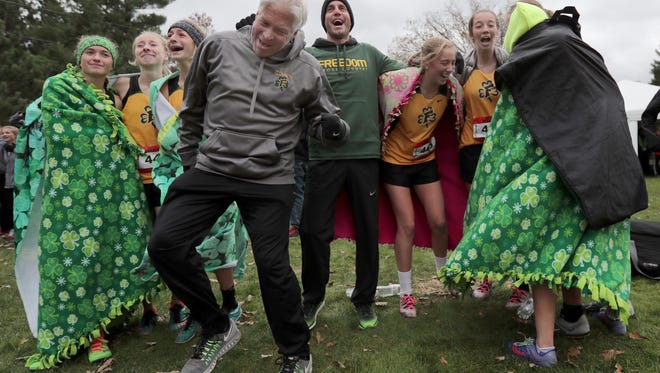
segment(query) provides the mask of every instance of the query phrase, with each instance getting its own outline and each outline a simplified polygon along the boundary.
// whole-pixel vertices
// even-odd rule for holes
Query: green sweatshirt
[[[339,146],[333,145],[325,145],[311,137],[309,144],[309,160],[348,159],[361,159],[380,158],[380,134],[377,86],[379,76],[386,72],[406,67],[405,65],[386,56],[373,46],[365,43],[359,43],[353,38],[343,45],[337,45],[322,38],[318,38],[312,46],[305,49],[319,61],[327,76],[341,111],[341,117],[352,127],[349,141]]]

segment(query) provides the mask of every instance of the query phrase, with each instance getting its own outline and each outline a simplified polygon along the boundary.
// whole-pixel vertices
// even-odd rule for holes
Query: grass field
[[[398,312],[398,297],[379,298],[377,305],[379,323],[376,328],[364,331],[358,330],[354,309],[344,291],[354,282],[354,245],[341,239],[332,245],[332,271],[325,307],[319,315],[317,327],[313,330],[311,344],[315,372],[525,372],[531,369],[528,363],[509,356],[505,342],[535,335],[533,325],[520,324],[514,320],[514,313],[503,308],[510,291],[500,286],[488,302],[477,302],[470,297],[454,298],[448,295],[434,277],[434,266],[430,250],[416,250],[414,256],[414,277],[415,291],[419,298],[417,319],[403,319]],[[631,296],[637,316],[631,319],[628,336],[614,337],[598,320],[590,319],[592,334],[584,339],[556,338],[559,363],[553,372],[660,372],[660,282],[634,277]],[[71,372],[177,372],[192,352],[194,340],[186,345],[174,345],[174,332],[168,331],[165,317],[151,336],[141,337],[131,331],[139,319],[138,312],[112,333],[109,341],[114,356],[103,364],[90,364],[84,352],[53,371]],[[273,341],[264,313],[254,264],[250,256],[245,278],[237,285],[237,294],[246,312],[240,322],[242,340],[217,366],[215,372],[278,372],[276,345]],[[13,269],[14,251],[12,243],[5,240],[0,245],[0,329],[3,335],[0,341],[0,372],[25,372],[24,359],[35,351],[35,341],[30,334],[20,298],[17,291]],[[649,208],[632,218],[660,221],[660,178],[647,178],[649,193]],[[380,257],[380,284],[397,281],[392,246],[382,245]],[[290,249],[294,270],[300,274],[300,242],[294,237]],[[166,317],[168,293],[163,293],[156,304]]]

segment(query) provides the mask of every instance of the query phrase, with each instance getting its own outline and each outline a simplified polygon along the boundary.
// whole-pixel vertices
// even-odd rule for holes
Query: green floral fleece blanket
[[[474,277],[495,279],[512,278],[517,285],[524,283],[531,285],[545,283],[556,286],[577,287],[596,300],[605,300],[614,310],[620,310],[620,317],[625,322],[629,316],[630,270],[629,247],[630,225],[628,219],[600,229],[590,229],[579,203],[566,187],[547,156],[535,141],[519,116],[511,94],[505,87],[499,101],[479,161],[466,210],[464,236],[438,276],[446,282],[464,284]]]
[[[139,262],[150,233],[150,223],[143,187],[135,165],[138,149],[121,122],[121,114],[105,94],[87,85],[77,68],[69,65],[66,71],[48,79],[44,86],[41,105],[42,119],[27,121],[17,140],[15,218],[17,233],[16,273],[17,280],[32,332],[37,338],[37,353],[28,359],[26,367],[40,361],[42,367],[48,368],[74,355],[100,333],[99,327],[104,328],[115,318],[156,290],[157,281],[144,282],[129,272]]]

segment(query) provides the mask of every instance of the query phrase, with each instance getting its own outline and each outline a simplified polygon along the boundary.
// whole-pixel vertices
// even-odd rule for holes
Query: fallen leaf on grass
[[[567,358],[566,363],[574,367],[578,367],[578,366],[575,361],[571,359],[574,358],[580,355],[581,354],[582,346],[578,346],[576,347],[570,347],[567,354]]]
[[[345,369],[346,368],[344,364],[343,363],[339,361],[335,361],[336,365],[341,369]]]
[[[615,373],[623,373],[623,367],[618,363],[616,363],[615,366]]]
[[[579,346],[575,347],[570,347],[568,351],[568,356],[569,358],[574,357],[576,357],[580,355],[583,348],[582,346]]]
[[[246,298],[245,302],[246,301],[247,302],[251,302],[254,297],[253,295],[249,294]]]
[[[21,345],[22,345],[28,342],[29,341],[31,340],[28,338],[24,338],[18,343]]]
[[[238,321],[235,323],[242,326],[246,325],[247,326],[251,326],[255,324],[255,322],[253,321]]]
[[[498,361],[503,361],[507,358],[504,356],[498,356],[494,358]]]
[[[448,365],[448,363],[446,359],[442,356],[440,356],[440,364],[443,365]]]
[[[151,342],[145,342],[145,343],[148,347],[152,347],[156,345],[158,343],[154,341]]]
[[[566,364],[572,365],[573,366],[577,368],[579,366],[570,358],[579,357],[582,352],[582,346],[576,346],[578,347],[573,346],[568,349],[568,355],[566,358]]]
[[[112,370],[113,358],[108,358],[97,368],[96,373],[102,373],[111,372]]]
[[[317,331],[315,335],[315,339],[318,345],[319,344],[324,340],[324,338],[320,333],[320,332]]]
[[[606,360],[610,360],[621,354],[625,353],[626,352],[622,350],[610,349],[602,352],[602,357]]]
[[[326,344],[326,348],[330,348],[336,345],[338,343],[335,341],[331,341],[333,342],[330,342]]]
[[[261,354],[261,358],[264,359],[269,358],[273,356],[272,354]]]
[[[629,332],[628,335],[629,339],[636,340],[647,340],[650,339],[642,335],[637,332]]]
[[[0,285],[0,289],[10,289],[11,287],[11,285],[2,285],[1,287]]]
[[[374,304],[379,307],[385,307],[389,304],[386,302],[382,302],[383,301],[379,302],[375,302]]]

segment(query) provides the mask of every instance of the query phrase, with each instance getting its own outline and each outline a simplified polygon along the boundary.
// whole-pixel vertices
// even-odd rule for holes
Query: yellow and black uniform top
[[[460,135],[460,139],[459,148],[472,145],[479,145],[483,143],[486,136],[491,119],[500,96],[500,92],[496,87],[494,79],[494,73],[486,74],[479,69],[475,69],[463,86],[465,107],[465,122]]]
[[[138,168],[144,185],[153,183],[151,172],[153,167],[153,163],[159,152],[159,146],[157,141],[158,131],[153,123],[153,114],[149,102],[149,96],[141,91],[138,80],[139,76],[135,75],[130,77],[128,90],[122,101],[123,107],[122,111],[124,115],[124,123],[137,144],[146,152],[138,158]]]
[[[448,104],[448,97],[443,93],[439,93],[431,98],[426,98],[418,90],[410,99],[406,105],[402,108],[400,117],[384,141],[381,159],[388,163],[400,165],[410,165],[423,163],[435,159],[435,148],[436,144],[434,134],[436,127],[443,115]]]
[[[177,112],[179,111],[182,105],[183,97],[183,89],[181,89],[178,83],[179,76],[175,76],[167,82],[168,86],[168,93],[169,91],[168,101]]]

